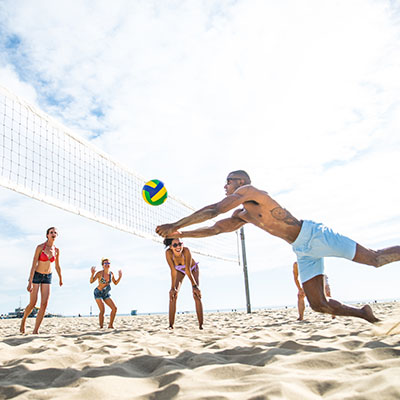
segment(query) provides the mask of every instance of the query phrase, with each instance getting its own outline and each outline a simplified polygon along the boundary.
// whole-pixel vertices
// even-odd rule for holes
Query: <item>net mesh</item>
[[[160,242],[162,240],[155,232],[155,227],[160,224],[175,221],[193,212],[192,208],[169,193],[167,201],[160,206],[150,206],[142,199],[142,187],[147,180],[120,164],[88,141],[75,134],[40,110],[27,103],[0,86],[0,117],[2,121],[0,140],[0,185],[46,203],[135,235]],[[194,253],[230,261],[238,262],[237,234],[232,233],[210,238],[184,240]]]

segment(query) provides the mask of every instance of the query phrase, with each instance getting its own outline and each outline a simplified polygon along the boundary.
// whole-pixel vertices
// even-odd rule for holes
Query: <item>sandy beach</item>
[[[198,331],[195,314],[178,314],[174,331],[166,329],[168,323],[166,315],[117,317],[114,330],[97,328],[97,317],[47,318],[43,321],[40,335],[17,334],[20,320],[0,320],[0,399],[254,399],[353,399],[400,399],[400,325],[400,303],[373,303],[374,313],[384,321],[375,325],[354,318],[339,317],[332,321],[331,316],[314,313],[307,308],[304,322],[296,321],[297,312],[295,308],[259,311],[249,314],[240,312],[222,313],[206,313],[204,331]],[[27,331],[31,333],[34,321],[28,318]]]

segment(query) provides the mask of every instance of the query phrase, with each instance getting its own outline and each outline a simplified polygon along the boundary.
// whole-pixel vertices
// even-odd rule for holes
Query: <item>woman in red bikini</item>
[[[173,329],[176,311],[177,296],[184,277],[187,275],[192,284],[193,292],[193,297],[195,301],[196,312],[199,325],[199,329],[203,329],[203,308],[201,298],[201,293],[199,287],[199,271],[198,264],[194,261],[188,248],[183,246],[183,243],[178,238],[174,239],[165,238],[163,243],[168,248],[166,251],[166,259],[171,271],[171,289],[169,293],[170,300],[169,305],[169,328]]]
[[[50,286],[52,278],[52,264],[55,263],[55,268],[59,277],[59,285],[62,286],[62,279],[61,270],[59,262],[59,249],[54,246],[54,242],[58,235],[57,229],[53,227],[48,228],[46,233],[47,241],[37,246],[34,256],[27,287],[28,292],[30,292],[30,301],[25,309],[20,328],[20,333],[25,333],[25,327],[26,319],[30,314],[36,305],[39,289],[40,287],[41,297],[40,309],[36,317],[35,327],[32,333],[37,334],[45,313],[49,299],[50,293]]]

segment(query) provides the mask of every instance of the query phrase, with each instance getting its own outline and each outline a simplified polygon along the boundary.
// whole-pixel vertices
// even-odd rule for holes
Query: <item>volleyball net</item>
[[[114,160],[106,153],[53,119],[42,111],[31,105],[0,86],[0,116],[1,120],[0,147],[0,184],[9,189],[73,213],[138,236],[159,242],[163,240],[154,232],[157,225],[175,221],[192,213],[194,209],[169,193],[166,202],[159,206],[150,206],[142,199],[142,187],[149,179],[145,179]],[[185,243],[196,253],[228,261],[238,262],[238,242],[236,233],[230,233],[222,236],[198,239],[185,239]]]

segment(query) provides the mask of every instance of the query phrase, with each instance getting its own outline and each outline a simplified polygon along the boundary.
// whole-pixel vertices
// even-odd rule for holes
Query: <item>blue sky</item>
[[[297,218],[317,220],[369,247],[378,248],[400,243],[398,228],[400,220],[398,182],[400,138],[400,6],[391,1],[280,1],[219,1],[197,2],[163,1],[115,1],[112,8],[107,1],[47,2],[1,1],[0,6],[0,84],[40,108],[141,176],[163,179],[171,193],[198,209],[224,197],[223,184],[229,170],[247,169],[255,186],[266,190]],[[46,228],[55,225],[60,229],[59,245],[65,284],[61,289],[54,285],[49,310],[66,314],[88,313],[91,305],[95,309],[88,273],[105,253],[113,260],[114,270],[123,269],[123,280],[111,291],[121,313],[128,313],[133,307],[141,312],[167,311],[170,277],[162,246],[73,215],[2,188],[0,192],[0,244],[3,256],[2,272],[5,288],[0,295],[0,314],[28,301],[26,283],[35,246],[43,240]],[[254,228],[245,226],[252,302],[254,306],[294,304],[297,296],[290,269],[295,257],[289,245]],[[334,296],[341,300],[398,298],[399,263],[376,270],[344,260],[327,259],[326,266]],[[206,309],[245,308],[244,286],[240,266],[200,258],[202,296]],[[194,305],[187,281],[178,302],[179,310],[192,310]]]

